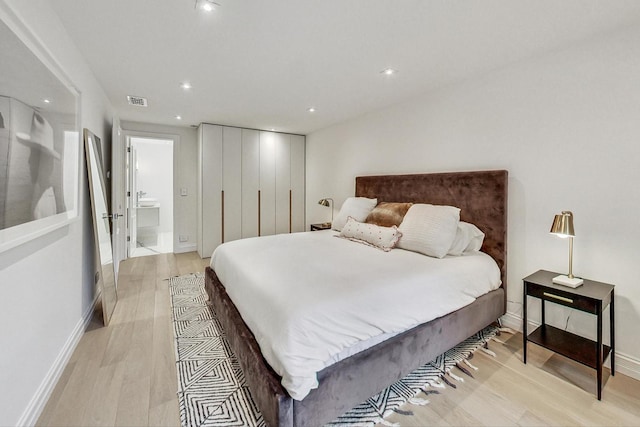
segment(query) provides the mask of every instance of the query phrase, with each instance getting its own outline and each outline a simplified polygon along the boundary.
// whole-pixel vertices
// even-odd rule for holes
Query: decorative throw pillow
[[[377,205],[377,199],[372,199],[361,197],[349,197],[344,202],[338,214],[333,221],[332,228],[337,231],[341,231],[347,222],[349,215],[357,221],[361,222],[365,220],[370,212]]]
[[[414,204],[408,211],[404,218],[398,230],[402,233],[402,237],[397,246],[400,248],[417,252],[430,256],[438,258],[443,258],[448,252],[451,247],[456,235],[459,218],[460,209],[452,206],[447,206],[424,204]]]
[[[401,224],[406,213],[413,203],[380,202],[368,215],[365,221],[367,223],[385,227],[398,226]]]
[[[466,252],[478,251],[482,246],[485,235],[483,232],[474,225],[466,222],[460,221],[457,228],[456,236],[448,253],[448,255],[453,255],[458,256]]]
[[[383,227],[372,224],[363,223],[356,221],[353,217],[349,217],[339,236],[344,238],[378,248],[387,252],[394,248],[402,234],[398,230],[397,226],[387,227]]]

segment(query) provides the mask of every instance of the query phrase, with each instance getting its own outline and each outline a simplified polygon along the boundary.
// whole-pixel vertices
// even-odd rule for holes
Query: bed
[[[301,400],[293,399],[281,383],[282,379],[266,361],[253,334],[241,316],[215,271],[209,266],[206,270],[206,288],[211,304],[227,334],[231,347],[237,356],[254,399],[268,424],[274,426],[318,426],[330,421],[415,369],[493,322],[505,313],[506,299],[507,171],[503,170],[428,174],[375,176],[357,177],[355,196],[377,198],[379,203],[383,201],[425,203],[460,207],[460,220],[475,223],[485,234],[482,251],[490,255],[498,265],[502,286],[479,297],[464,307],[417,326],[320,370],[317,375],[319,385]]]

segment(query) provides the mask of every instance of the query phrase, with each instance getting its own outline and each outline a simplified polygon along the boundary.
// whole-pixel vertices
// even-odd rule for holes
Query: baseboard
[[[500,318],[504,327],[508,327],[522,333],[522,317],[512,313],[508,312]]]
[[[174,253],[180,253],[195,252],[196,250],[197,249],[195,244],[191,245],[189,245],[177,247],[174,247]]]
[[[640,360],[630,356],[616,352],[616,373],[620,373],[638,380],[640,380]]]
[[[35,425],[66,366],[92,318],[94,310],[98,300],[99,294],[94,299],[74,328],[54,362],[25,410],[16,425],[19,426],[33,426]]]
[[[640,359],[616,351],[615,359],[616,365],[616,373],[620,373],[635,379],[640,380]],[[508,327],[519,332],[522,332],[522,317],[513,313],[507,312],[501,319],[503,326]],[[529,322],[529,326],[535,327],[539,326],[539,323]],[[604,364],[610,366],[608,361]]]

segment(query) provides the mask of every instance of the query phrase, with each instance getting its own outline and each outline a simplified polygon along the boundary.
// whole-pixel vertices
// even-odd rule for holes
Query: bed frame
[[[226,332],[230,344],[240,363],[253,398],[269,426],[319,426],[331,421],[355,406],[490,324],[505,313],[506,305],[507,217],[507,170],[405,175],[367,176],[356,178],[356,196],[375,198],[380,202],[417,202],[457,206],[461,209],[461,220],[474,223],[486,234],[482,250],[493,257],[501,269],[502,284],[500,288],[481,297],[466,307],[412,329],[330,366],[318,373],[319,386],[301,401],[292,399],[280,383],[281,379],[266,362],[252,333],[248,328],[213,270],[207,266],[205,285],[211,305]]]

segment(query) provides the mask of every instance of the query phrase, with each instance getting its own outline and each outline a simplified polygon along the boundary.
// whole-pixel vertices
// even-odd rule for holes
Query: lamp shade
[[[575,236],[573,221],[573,215],[571,211],[562,211],[562,213],[558,215],[555,215],[551,228],[550,233],[555,234],[561,237],[571,237]]]
[[[573,215],[571,211],[562,211],[561,215],[555,215],[553,223],[550,232],[551,233],[564,238],[568,238],[569,242],[569,270],[567,275],[560,275],[553,278],[551,282],[558,284],[574,288],[583,284],[583,279],[575,277],[572,272],[573,256],[573,239],[575,235],[573,221]]]

